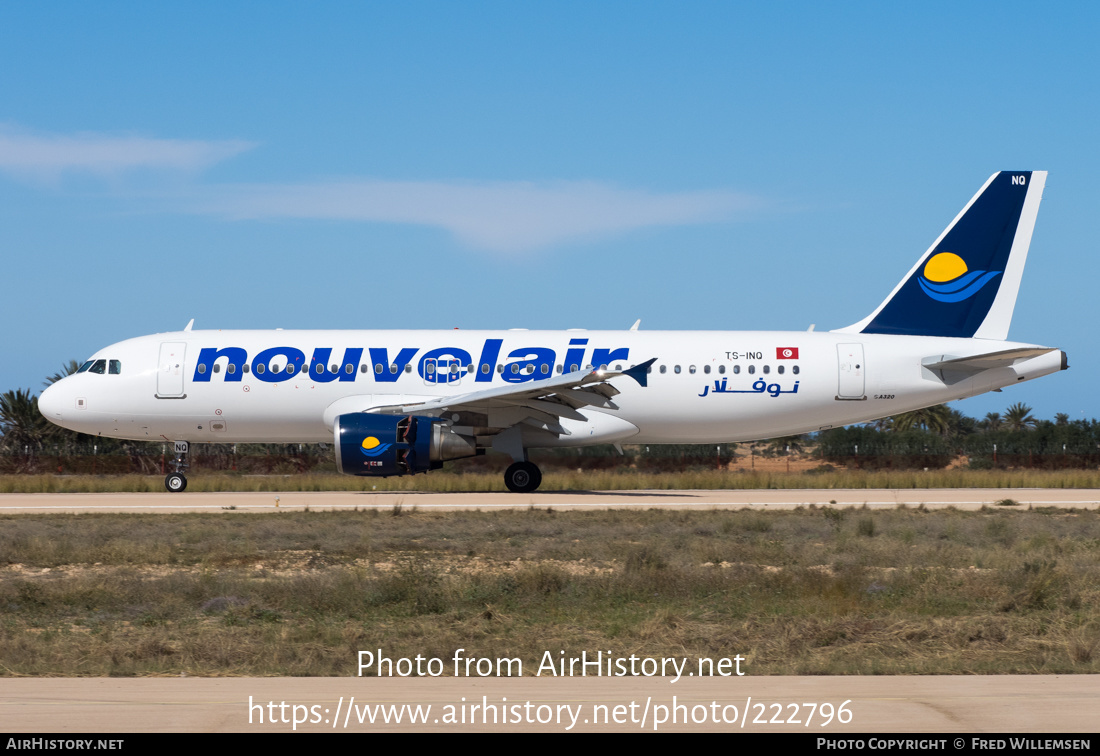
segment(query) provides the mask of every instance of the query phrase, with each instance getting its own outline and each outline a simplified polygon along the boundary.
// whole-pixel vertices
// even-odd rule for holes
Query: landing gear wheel
[[[180,473],[169,473],[165,479],[165,486],[169,492],[181,492],[185,490],[187,485],[186,477]]]
[[[526,493],[534,491],[541,485],[542,476],[538,466],[530,462],[523,461],[514,463],[507,468],[504,477],[507,488],[514,493]]]

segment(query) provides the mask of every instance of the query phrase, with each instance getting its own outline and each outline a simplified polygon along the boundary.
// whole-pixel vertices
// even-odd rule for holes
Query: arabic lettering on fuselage
[[[437,347],[420,353],[420,347],[402,347],[392,357],[388,348],[346,347],[339,362],[333,359],[333,347],[315,347],[307,367],[305,351],[294,346],[275,346],[260,351],[250,359],[244,347],[201,347],[192,378],[196,382],[210,382],[215,374],[215,365],[220,359],[226,364],[221,379],[227,382],[241,382],[249,371],[253,379],[270,383],[283,382],[308,371],[309,378],[318,383],[354,381],[369,374],[376,382],[394,383],[415,362],[418,375],[428,382],[448,383],[457,382],[466,375],[470,365],[475,367],[469,378],[475,382],[490,383],[496,378],[513,383],[548,379],[554,375],[557,352],[549,347],[523,347],[511,350],[501,363],[503,339],[491,338],[483,341],[476,363],[470,351],[457,347]],[[566,373],[591,365],[598,366],[629,359],[629,348],[589,348],[587,338],[569,339],[562,362]],[[497,364],[503,364],[503,372],[498,372]],[[368,364],[364,359],[364,351],[370,357]],[[272,369],[273,361],[280,369]]]
[[[720,393],[733,394],[767,394],[774,398],[785,393],[794,394],[798,393],[799,381],[795,381],[792,388],[783,391],[779,383],[768,384],[764,379],[758,379],[753,382],[750,389],[729,389],[727,383],[727,379],[714,380],[713,390],[709,385],[704,387],[704,391],[697,396],[704,397],[711,393],[716,394]]]

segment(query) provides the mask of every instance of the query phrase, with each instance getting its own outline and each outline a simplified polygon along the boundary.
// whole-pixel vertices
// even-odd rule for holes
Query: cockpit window
[[[94,363],[94,360],[88,360],[78,369],[77,373],[82,373],[88,371]]]
[[[110,359],[108,369],[109,374],[116,375],[121,373],[121,360]]]
[[[98,374],[104,374],[106,371],[106,360],[100,359],[94,362],[90,367],[88,372]]]

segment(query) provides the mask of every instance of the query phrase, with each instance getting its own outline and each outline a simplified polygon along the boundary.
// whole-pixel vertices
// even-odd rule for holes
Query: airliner
[[[856,324],[827,332],[645,331],[635,325],[622,331],[312,330],[192,330],[193,319],[184,330],[129,339],[95,352],[76,372],[47,388],[38,400],[41,413],[53,423],[81,433],[125,439],[173,442],[177,457],[164,483],[172,493],[185,490],[189,444],[240,442],[334,443],[338,470],[361,477],[417,474],[491,449],[512,457],[503,481],[512,492],[533,492],[541,483],[541,471],[527,456],[531,448],[634,444],[741,442],[810,432],[867,421],[991,391],[1067,369],[1067,354],[1055,348],[1006,341],[1047,172],[1012,171],[993,174],[876,310]]]

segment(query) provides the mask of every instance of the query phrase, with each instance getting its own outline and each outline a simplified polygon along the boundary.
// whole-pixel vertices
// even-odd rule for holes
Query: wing
[[[564,418],[586,422],[588,418],[579,411],[586,407],[614,410],[619,408],[611,399],[620,393],[608,380],[622,376],[629,376],[646,387],[649,367],[655,362],[655,358],[621,372],[582,370],[545,380],[534,381],[443,397],[413,404],[382,406],[369,409],[371,413],[447,417],[458,425],[487,430],[508,428],[521,423],[562,436],[571,434],[559,421]]]

